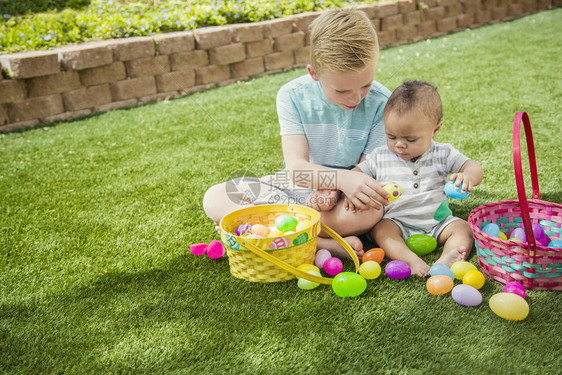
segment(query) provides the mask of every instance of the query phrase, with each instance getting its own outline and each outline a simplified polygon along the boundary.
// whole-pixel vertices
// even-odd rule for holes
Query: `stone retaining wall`
[[[163,34],[150,37],[137,37],[67,46],[50,51],[27,52],[0,56],[0,62],[4,71],[0,78],[0,132],[36,127],[44,124],[72,119],[108,110],[135,106],[155,101],[177,97],[242,80],[305,66],[309,55],[309,25],[320,13],[314,12],[265,22],[204,28],[192,31]],[[403,0],[396,2],[387,1],[358,7],[368,15],[377,30],[381,48],[424,39],[468,28],[515,18],[535,12],[562,5],[562,0],[432,0],[414,1]]]

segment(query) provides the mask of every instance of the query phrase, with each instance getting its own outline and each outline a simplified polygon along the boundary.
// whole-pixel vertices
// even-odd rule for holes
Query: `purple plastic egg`
[[[325,272],[330,275],[334,276],[342,272],[343,268],[343,264],[341,260],[335,257],[331,257],[325,261],[323,267]]]
[[[451,294],[454,301],[461,305],[466,306],[477,306],[481,304],[482,300],[482,296],[480,292],[475,288],[469,285],[465,284],[459,284],[453,288]]]
[[[249,224],[243,224],[239,226],[238,226],[236,230],[236,235],[239,236],[248,236],[251,234],[252,226]]]
[[[317,251],[315,258],[315,264],[318,268],[323,269],[324,265],[324,264],[328,259],[332,257],[330,252],[326,249],[322,249]]]
[[[511,293],[516,294],[523,298],[527,297],[526,296],[525,288],[518,282],[517,281],[513,281],[506,284],[503,290],[504,293]]]
[[[522,228],[516,228],[511,232],[510,237],[511,238],[516,238],[520,240],[524,243],[527,242],[526,234],[524,229]]]
[[[411,273],[411,269],[409,265],[403,262],[399,261],[392,261],[387,264],[385,268],[385,272],[388,277],[392,279],[403,279],[408,277]]]
[[[536,240],[541,239],[545,237],[545,233],[543,228],[540,224],[536,223],[532,223],[532,229]]]
[[[551,240],[547,237],[549,236],[544,236],[544,237],[537,239],[537,243],[541,245],[547,247],[550,241]]]

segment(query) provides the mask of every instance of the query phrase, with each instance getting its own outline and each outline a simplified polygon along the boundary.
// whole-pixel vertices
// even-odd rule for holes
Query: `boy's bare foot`
[[[340,192],[335,190],[318,190],[313,192],[307,197],[306,202],[306,206],[314,209],[320,212],[330,211],[336,205]]]
[[[348,253],[335,239],[329,238],[318,237],[317,249],[325,249],[329,250],[333,257],[351,259],[351,257]],[[359,259],[361,259],[364,253],[363,244],[359,238],[355,236],[350,236],[342,238],[349,244],[355,252]]]
[[[408,262],[408,264],[410,267],[413,275],[415,275],[419,277],[427,277],[429,274],[430,267],[420,258],[416,260]]]
[[[454,263],[458,261],[463,261],[467,259],[470,250],[463,246],[458,247],[447,252],[444,252],[441,256],[435,263],[440,263],[445,265],[449,267]]]

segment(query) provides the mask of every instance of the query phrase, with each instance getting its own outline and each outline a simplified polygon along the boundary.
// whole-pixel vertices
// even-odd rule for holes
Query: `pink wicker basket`
[[[518,196],[518,201],[505,201],[487,204],[474,209],[469,216],[468,221],[473,231],[479,264],[484,274],[494,281],[503,284],[513,281],[519,281],[526,289],[543,290],[562,290],[562,249],[543,246],[536,242],[532,229],[532,223],[540,223],[545,229],[545,233],[552,241],[561,239],[562,223],[562,205],[540,200],[535,154],[532,132],[528,115],[524,112],[519,112],[515,115],[513,130],[513,153],[515,174]],[[529,159],[533,194],[529,201],[526,196],[522,169],[520,140],[521,121],[524,125]],[[527,237],[527,243],[522,243],[502,240],[484,233],[481,229],[489,223],[496,223],[509,239],[509,234],[512,229],[523,226]]]

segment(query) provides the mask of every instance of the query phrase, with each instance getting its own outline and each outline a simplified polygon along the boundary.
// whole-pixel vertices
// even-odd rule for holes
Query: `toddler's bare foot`
[[[444,252],[441,256],[435,263],[440,263],[445,265],[449,267],[454,263],[458,261],[463,261],[467,259],[470,250],[463,246],[458,247],[447,252]]]
[[[417,260],[409,262],[408,263],[412,271],[412,274],[417,276],[420,277],[428,277],[430,268],[422,259],[418,258]]]
[[[333,257],[352,259],[348,253],[335,239],[329,238],[318,237],[317,249],[325,249],[329,250]],[[355,252],[359,259],[361,259],[364,253],[363,244],[359,238],[355,236],[350,236],[342,238],[349,244]]]

